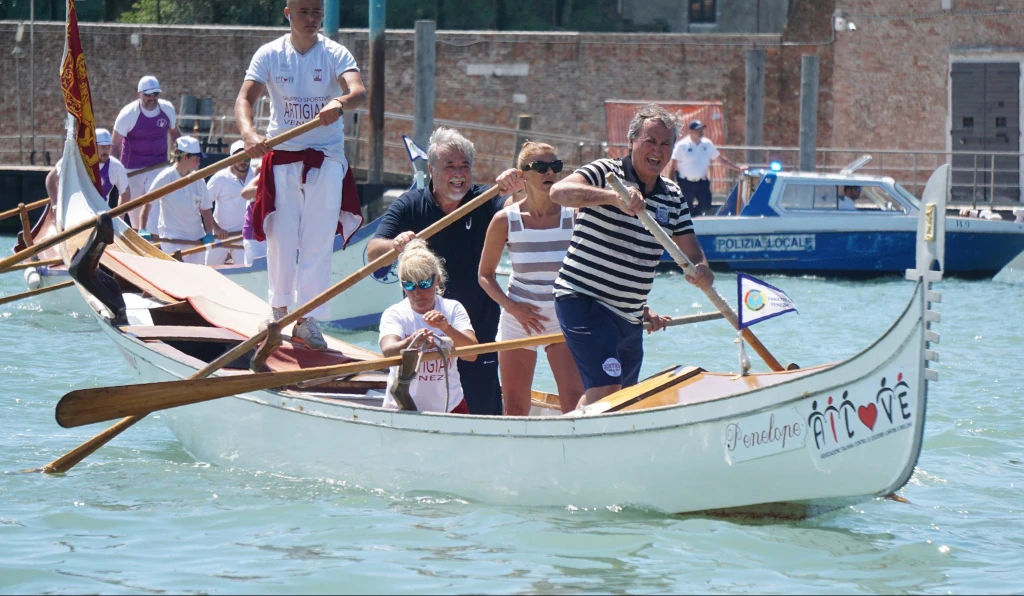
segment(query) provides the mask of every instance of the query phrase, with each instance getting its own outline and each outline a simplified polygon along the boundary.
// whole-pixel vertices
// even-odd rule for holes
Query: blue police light
[[[775,172],[779,172],[782,170],[782,166],[781,162],[777,161],[774,161],[770,163],[770,169]]]

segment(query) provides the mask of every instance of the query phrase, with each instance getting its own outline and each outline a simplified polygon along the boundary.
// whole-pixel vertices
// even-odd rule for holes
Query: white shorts
[[[500,316],[497,334],[496,341],[503,341],[535,337],[540,334],[535,332],[529,333],[515,317],[503,309]],[[544,328],[541,334],[560,333],[562,332],[559,322],[556,315],[553,300],[549,306],[541,308],[539,314],[549,319],[543,323]],[[536,347],[523,348],[536,351]]]

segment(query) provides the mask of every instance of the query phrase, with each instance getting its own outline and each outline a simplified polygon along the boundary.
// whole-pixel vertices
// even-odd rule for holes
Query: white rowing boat
[[[844,361],[804,369],[737,376],[680,365],[592,405],[582,416],[486,417],[386,410],[379,407],[383,377],[371,374],[334,381],[304,390],[296,386],[251,392],[167,410],[161,416],[187,451],[197,459],[221,465],[343,481],[354,485],[391,491],[438,491],[491,503],[548,506],[636,505],[671,512],[690,512],[775,504],[834,507],[893,492],[905,484],[913,472],[921,448],[928,389],[937,376],[926,364],[939,356],[929,348],[939,316],[929,306],[940,298],[930,285],[941,278],[944,232],[945,175],[943,171],[929,182],[919,223],[916,268],[906,274],[916,284],[907,306],[885,334],[860,353]],[[102,267],[117,277],[128,308],[128,325],[111,323],[112,309],[78,286],[104,332],[117,346],[142,383],[186,379],[231,346],[254,334],[266,304],[210,268],[108,252],[103,256]],[[66,150],[61,191],[61,227],[95,216],[92,205],[99,205],[76,152]],[[273,371],[355,359],[373,359],[373,354],[331,339],[331,351],[320,356],[285,344],[267,363]],[[249,359],[243,357],[213,377],[249,376]],[[65,260],[86,241],[81,235],[60,247]]]

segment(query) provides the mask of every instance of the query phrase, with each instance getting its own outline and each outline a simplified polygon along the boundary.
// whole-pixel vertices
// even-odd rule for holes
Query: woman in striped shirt
[[[551,186],[558,180],[563,165],[550,145],[528,141],[522,146],[517,167],[499,175],[497,182],[505,191],[515,191],[515,202],[496,214],[488,229],[479,267],[479,280],[482,287],[502,308],[497,337],[498,342],[535,335],[562,332],[554,311],[553,286],[573,232],[574,210],[551,203],[549,194]],[[536,348],[499,351],[499,367],[505,414],[511,416],[529,416],[531,401],[531,390],[537,358]],[[554,375],[563,412],[573,410],[583,392],[583,384],[571,354],[565,344],[548,345],[546,352]],[[496,279],[496,268],[507,245],[513,268],[506,295]]]

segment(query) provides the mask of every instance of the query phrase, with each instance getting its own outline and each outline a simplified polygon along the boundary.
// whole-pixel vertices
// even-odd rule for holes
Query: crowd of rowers
[[[663,249],[634,215],[646,207],[697,265],[696,286],[708,286],[713,278],[693,233],[688,207],[676,183],[661,176],[681,128],[675,115],[651,104],[638,111],[628,128],[629,154],[621,159],[600,159],[563,178],[563,162],[552,145],[528,141],[522,146],[517,166],[500,174],[495,181],[501,192],[497,197],[424,242],[414,236],[490,187],[473,183],[474,145],[453,128],[439,128],[432,134],[427,151],[429,182],[422,190],[411,189],[389,206],[367,251],[371,260],[394,248],[401,254],[396,270],[406,298],[384,311],[379,327],[379,346],[386,357],[412,346],[458,347],[563,332],[567,341],[545,347],[563,412],[569,412],[637,382],[643,356],[643,322],[654,332],[666,322],[645,304]],[[259,179],[258,160],[246,160],[203,181],[196,182],[130,214],[133,228],[158,230],[162,249],[169,253],[213,235],[218,239],[243,232],[245,249],[214,249],[185,258],[199,264],[248,263],[265,253],[264,243],[253,238],[251,217]],[[200,147],[197,139],[177,135],[171,104],[158,99],[159,85],[152,76],[139,82],[139,102],[122,110],[113,134],[97,129],[105,194],[116,186],[123,202],[186,176],[199,167]],[[537,348],[521,348],[440,363],[424,359],[413,379],[403,379],[418,410],[487,415],[529,415]],[[113,151],[125,156],[130,168],[139,171],[138,145],[131,142],[138,120],[167,119],[165,124],[146,123],[152,132],[169,135],[175,147],[171,164],[129,178]],[[618,175],[631,191],[630,203],[624,204],[605,182],[609,173]],[[499,261],[507,248],[513,270],[504,289],[496,278]],[[397,366],[391,370],[385,407],[399,407],[393,395],[399,382]],[[54,197],[60,164],[47,182]],[[245,150],[242,140],[230,146],[232,154]],[[136,122],[121,123],[126,114]]]

